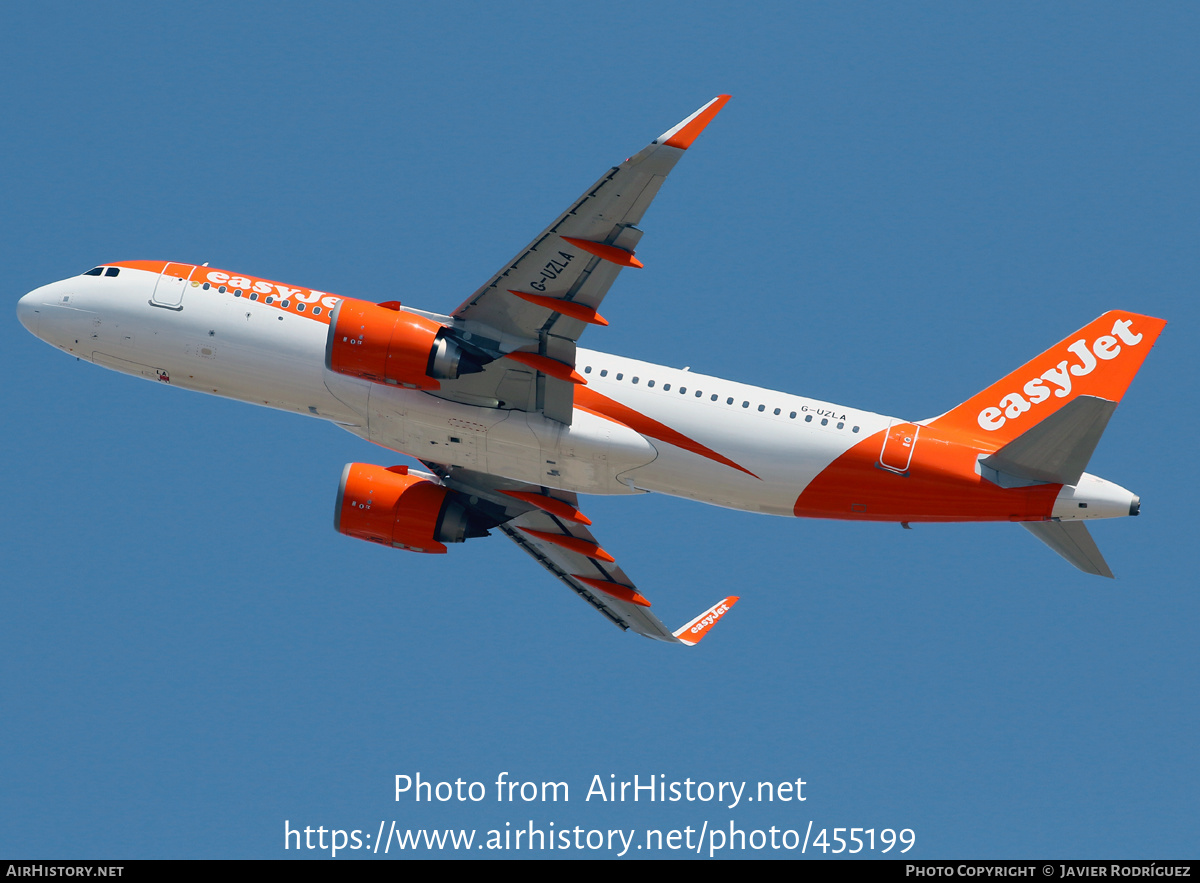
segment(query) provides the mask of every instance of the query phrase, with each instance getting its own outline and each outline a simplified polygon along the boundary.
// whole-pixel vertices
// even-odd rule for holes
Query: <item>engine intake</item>
[[[424,390],[438,390],[441,380],[455,379],[462,374],[476,373],[484,369],[479,354],[469,351],[451,337],[448,329],[431,319],[361,300],[347,298],[340,301],[331,315],[325,357],[326,367],[335,372],[364,378],[375,382],[406,386]]]
[[[446,553],[446,543],[460,543],[471,537],[486,536],[488,528],[494,525],[476,514],[468,505],[465,497],[427,478],[370,464],[352,463],[346,465],[341,478],[335,508],[335,530],[346,535],[406,550],[430,553]]]

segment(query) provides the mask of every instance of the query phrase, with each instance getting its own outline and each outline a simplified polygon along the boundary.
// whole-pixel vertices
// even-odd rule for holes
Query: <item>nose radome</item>
[[[22,325],[34,336],[38,335],[39,296],[36,290],[21,297],[17,305],[17,316]]]

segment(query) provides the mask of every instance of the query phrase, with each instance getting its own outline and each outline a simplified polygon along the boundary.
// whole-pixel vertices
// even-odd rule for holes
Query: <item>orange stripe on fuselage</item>
[[[620,423],[645,436],[662,441],[743,472],[757,479],[757,475],[711,449],[656,420],[586,387],[575,387],[574,403],[576,407],[600,417]]]
[[[858,443],[819,473],[798,497],[794,507],[795,516],[878,521],[1040,521],[1049,518],[1062,484],[1051,484],[1004,489],[981,477],[974,468],[981,449],[956,442],[957,434],[944,432],[930,426],[923,426],[917,435],[907,471],[901,475],[878,465],[887,431],[883,429]]]

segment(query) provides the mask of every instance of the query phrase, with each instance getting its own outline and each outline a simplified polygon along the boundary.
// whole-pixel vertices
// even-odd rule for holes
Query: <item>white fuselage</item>
[[[304,292],[304,300],[283,298],[249,290],[236,296],[231,288],[202,281],[204,268],[186,266],[196,275],[175,286],[164,274],[125,267],[115,276],[78,276],[38,288],[21,299],[17,313],[30,332],[69,353],[104,366],[159,382],[325,419],[379,445],[422,459],[584,494],[658,492],[732,508],[792,516],[798,497],[813,479],[850,448],[902,420],[623,357],[578,349],[575,366],[587,381],[586,389],[609,399],[638,418],[621,421],[577,404],[570,426],[535,413],[466,404],[414,389],[369,382],[330,371],[325,364],[328,316],[337,296],[278,286],[282,291]],[[638,419],[664,429],[645,433]],[[1081,517],[1078,509],[1063,509],[1066,517]],[[1095,507],[1086,516],[1101,516]]]

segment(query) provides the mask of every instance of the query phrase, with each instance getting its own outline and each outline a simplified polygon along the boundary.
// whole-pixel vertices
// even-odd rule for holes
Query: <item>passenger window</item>
[[[797,415],[798,414],[794,411],[790,412],[790,419],[795,419]]]
[[[859,426],[855,426],[851,429],[853,433],[857,433],[861,430]]]
[[[727,398],[727,403],[728,405],[732,405],[734,403],[734,399],[732,397],[728,397],[730,398]]]
[[[305,304],[301,302],[302,303],[298,303],[296,309],[300,312],[304,312],[305,310]]]
[[[281,301],[280,305],[285,308],[289,307],[291,301],[285,299],[285,300]],[[317,315],[320,311],[320,307],[314,307],[313,313]]]
[[[806,415],[805,418],[805,422],[812,422],[812,415]]]
[[[668,383],[663,385],[663,390],[665,391],[669,391],[672,385]]]
[[[273,302],[273,298],[272,296],[268,296],[263,300],[267,304],[272,304]]]
[[[639,383],[639,378],[638,376],[634,376],[631,381],[634,385]]]
[[[828,425],[828,418],[822,418],[821,423],[822,427]]]
[[[258,297],[258,292],[254,292],[250,294],[250,299],[253,301],[257,301]],[[236,290],[235,293],[240,296],[240,290]]]
[[[602,377],[606,377],[608,373],[607,370],[608,369],[604,369],[600,371],[600,376]]]
[[[618,373],[615,378],[616,380],[621,381],[623,378],[623,373]]]
[[[584,370],[584,374],[589,374],[593,371],[591,366],[586,366]]]
[[[761,404],[757,407],[759,412],[763,412],[765,409],[765,405]]]
[[[647,386],[651,388],[655,386],[655,382],[654,380],[650,380],[647,382]]]
[[[319,315],[322,311],[321,307],[317,306],[314,306],[312,311],[314,315]],[[282,305],[285,307],[288,306],[288,301],[284,301]]]
[[[775,409],[774,410],[774,415],[778,416],[779,415],[781,414],[781,409],[777,408]]]
[[[211,287],[210,283],[206,282],[205,282],[202,287],[205,291],[209,290]]]
[[[680,387],[679,389],[679,393],[682,394],[686,394],[687,389],[685,388],[687,387]]]

